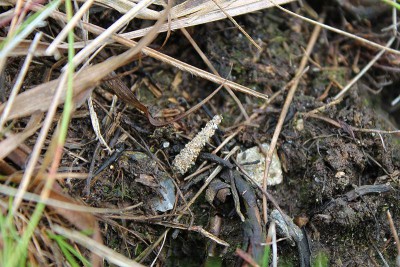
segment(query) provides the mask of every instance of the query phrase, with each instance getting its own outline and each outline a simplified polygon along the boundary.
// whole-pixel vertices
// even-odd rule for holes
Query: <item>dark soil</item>
[[[311,253],[311,263],[318,257],[329,258],[329,266],[383,266],[380,252],[391,267],[395,265],[396,249],[385,212],[390,209],[396,226],[400,227],[400,198],[398,181],[400,164],[400,136],[354,131],[349,126],[368,129],[394,130],[400,117],[398,109],[388,108],[387,103],[400,94],[397,74],[374,66],[339,104],[330,107],[318,115],[339,123],[341,128],[319,118],[305,117],[305,113],[332,101],[339,89],[337,84],[345,85],[355,74],[353,63],[359,52],[358,68],[362,68],[378,52],[350,39],[322,30],[313,52],[309,70],[302,78],[280,136],[277,148],[284,172],[284,183],[268,188],[284,212],[296,221],[306,234]],[[115,112],[115,123],[103,130],[113,147],[125,130],[131,137],[124,136],[125,151],[102,172],[93,178],[89,196],[85,192],[86,182],[73,182],[71,192],[93,206],[106,207],[123,207],[140,203],[144,203],[128,215],[120,217],[100,217],[106,245],[132,258],[140,257],[146,265],[153,260],[161,246],[143,258],[145,249],[159,238],[166,229],[170,229],[159,257],[160,266],[198,266],[210,260],[209,252],[221,257],[224,266],[240,266],[243,262],[235,253],[236,248],[241,248],[254,256],[259,244],[254,242],[267,233],[268,225],[253,226],[250,216],[258,216],[254,208],[261,210],[261,201],[253,202],[239,194],[243,213],[247,220],[242,222],[236,212],[226,169],[216,179],[216,196],[211,203],[202,195],[180,220],[175,219],[185,205],[182,196],[188,202],[202,185],[207,173],[188,182],[171,170],[171,162],[184,145],[201,129],[210,118],[206,111],[212,115],[221,114],[224,118],[217,136],[222,141],[233,131],[228,129],[244,119],[239,109],[224,88],[202,109],[177,122],[162,128],[152,127],[143,115],[119,101]],[[227,20],[196,27],[189,31],[223,77],[229,76],[233,81],[270,95],[284,88],[294,76],[314,26],[274,9],[237,17],[238,23],[264,48],[261,53]],[[154,117],[165,119],[168,114],[180,113],[206,97],[216,86],[148,58],[143,58],[138,71],[122,79],[129,87],[133,86],[140,101],[150,107]],[[286,90],[264,110],[259,110],[264,101],[242,94],[237,94],[249,114],[260,113],[257,118],[227,145],[227,150],[238,144],[243,149],[270,141],[286,96]],[[328,12],[325,23],[347,30],[350,22],[353,33],[365,36],[376,42],[384,44],[391,34],[381,34],[380,29],[391,24],[389,15],[359,19],[345,11],[335,14]],[[88,142],[94,139],[88,116],[72,120],[71,135],[87,145],[78,149],[82,156],[95,161],[94,174],[109,157],[105,151],[95,153],[96,143]],[[171,37],[162,51],[204,69],[204,64],[178,30]],[[151,200],[160,196],[159,182],[166,177],[172,177],[181,191],[176,193],[178,202],[174,209],[163,213],[154,210]],[[279,266],[297,266],[300,262],[298,249],[286,240],[278,242]],[[229,243],[229,247],[217,245],[214,250],[211,240],[189,226],[200,226],[211,232],[210,226],[216,215],[221,218],[221,228],[215,235]],[[100,106],[107,106],[111,103],[103,91],[95,91],[96,109],[100,118],[107,116]],[[376,84],[384,80],[394,82],[379,94],[372,94],[370,90],[377,90]],[[394,56],[385,54],[379,62],[380,66],[389,65]],[[219,141],[212,140],[202,152],[211,152]],[[249,193],[260,199],[261,193],[248,184]],[[162,93],[156,97],[149,89],[151,85]],[[324,8],[330,12],[338,7],[332,3]],[[354,191],[363,186],[370,186],[366,192]],[[304,11],[294,4],[290,8],[300,13]],[[323,8],[317,3],[314,7],[322,13]],[[147,157],[137,158],[139,152],[146,153]],[[387,185],[383,191],[373,185]],[[89,171],[89,162],[80,165]],[[122,128],[110,130],[111,126],[117,124]],[[65,158],[64,164],[70,166],[70,159]],[[181,74],[181,82],[172,85]],[[269,211],[275,208],[269,201]],[[198,159],[196,167],[205,160]],[[327,97],[322,96],[329,86]],[[383,111],[390,109],[390,115]]]

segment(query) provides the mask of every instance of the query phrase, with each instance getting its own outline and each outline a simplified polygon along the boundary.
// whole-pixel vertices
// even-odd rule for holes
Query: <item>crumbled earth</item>
[[[386,216],[387,209],[391,212],[396,226],[400,227],[399,175],[400,163],[400,135],[359,132],[351,128],[393,130],[400,116],[398,110],[389,110],[390,116],[386,112],[388,99],[399,94],[398,86],[399,80],[395,74],[377,67],[371,69],[341,102],[326,109],[319,116],[336,121],[340,127],[317,117],[306,117],[305,113],[330,102],[339,89],[336,84],[344,85],[355,75],[352,63],[360,50],[358,67],[362,68],[375,54],[375,50],[358,44],[354,41],[323,30],[314,48],[309,70],[302,78],[279,138],[277,149],[284,173],[283,183],[268,189],[277,201],[281,209],[292,218],[302,219],[307,223],[300,225],[306,234],[313,262],[318,254],[328,258],[331,266],[383,266],[378,250],[392,267],[397,254]],[[209,173],[197,175],[190,182],[173,172],[170,164],[179,151],[210,119],[207,112],[224,116],[220,132],[215,135],[222,141],[233,131],[228,128],[244,120],[239,108],[223,88],[205,107],[168,126],[160,128],[152,127],[143,115],[122,103],[117,105],[120,126],[133,137],[124,140],[126,151],[94,179],[88,196],[85,191],[85,181],[77,182],[72,187],[75,195],[83,196],[89,204],[105,207],[123,207],[143,202],[128,218],[111,218],[102,221],[106,244],[132,258],[136,258],[167,229],[172,226],[159,259],[167,266],[198,266],[206,262],[211,241],[197,231],[187,230],[187,226],[200,226],[209,231],[212,218],[218,215],[222,221],[218,237],[229,243],[230,247],[216,246],[214,255],[222,255],[223,266],[240,266],[242,262],[235,253],[237,246],[246,251],[249,246],[256,250],[258,246],[251,243],[256,227],[249,222],[243,223],[235,210],[233,195],[225,190],[231,187],[228,170],[217,176],[212,197],[202,195],[180,221],[173,220],[185,204],[182,197],[189,201],[200,188]],[[272,9],[239,17],[236,21],[264,48],[260,53],[228,20],[188,29],[221,75],[255,90],[271,95],[285,87],[294,76],[314,26],[276,10]],[[216,86],[148,58],[143,58],[139,71],[123,79],[130,86],[134,86],[139,100],[149,107],[154,117],[160,119],[184,111],[206,97]],[[248,114],[260,114],[254,121],[226,145],[229,150],[238,145],[243,149],[270,141],[286,96],[285,90],[266,109],[260,110],[263,100],[237,93]],[[379,33],[381,28],[390,24],[389,16],[379,16],[381,25],[357,18],[343,11],[339,18],[327,15],[326,23],[343,28],[342,20],[351,22],[354,33],[367,32],[374,41],[384,43],[387,37],[376,37],[373,33]],[[158,194],[156,189],[163,176],[171,176],[179,188],[176,210],[160,213],[151,208],[150,200]],[[199,67],[206,68],[180,32],[174,32],[162,51]],[[287,241],[279,241],[278,249],[281,266],[297,266],[299,259],[298,250]],[[75,136],[84,136],[88,141],[95,138],[88,135],[90,125],[78,118],[72,121]],[[241,208],[245,217],[258,216],[255,208],[261,209],[261,202],[241,199]],[[386,184],[391,188],[384,191],[373,191],[349,198],[347,194],[362,186],[369,186]],[[381,79],[392,80],[391,90],[385,88],[380,96],[372,94],[373,82]],[[101,150],[95,158],[95,172],[110,155]],[[84,149],[83,153],[92,160],[96,144],[90,143]],[[104,105],[110,104],[102,93],[95,91],[95,99]],[[213,138],[203,152],[211,152],[219,143]],[[140,152],[154,156],[139,160],[132,155]],[[249,185],[249,192],[260,200],[261,193]],[[151,94],[148,83],[159,89],[160,95]],[[385,55],[378,63],[385,66],[391,58]],[[189,173],[193,173],[204,160],[199,159]],[[150,263],[155,253],[144,259],[144,263]],[[110,222],[115,221],[124,226],[123,230]],[[99,109],[99,118],[106,114]],[[315,8],[321,12],[322,7],[316,4]],[[328,86],[331,90],[323,97]]]

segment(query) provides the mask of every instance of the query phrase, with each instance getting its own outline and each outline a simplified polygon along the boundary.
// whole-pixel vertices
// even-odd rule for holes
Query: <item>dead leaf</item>
[[[53,210],[66,219],[72,224],[79,229],[83,231],[89,231],[93,239],[98,243],[103,244],[102,238],[98,223],[94,215],[88,212],[82,212],[65,209],[59,207],[53,206],[47,206],[48,208]],[[81,204],[70,197],[65,195],[61,192],[62,189],[56,182],[50,192],[49,198],[73,204]],[[92,266],[102,266],[102,258],[96,254],[92,252]]]
[[[8,134],[8,135],[5,140],[1,141],[0,144],[0,159],[3,159],[13,151],[20,145],[29,137],[35,133],[41,126],[40,122],[43,116],[43,113],[36,113],[31,116],[31,117],[27,125],[23,131],[19,133],[13,134]],[[24,164],[26,159],[26,157],[23,161]]]
[[[135,181],[149,187],[156,188],[160,186],[160,185],[156,179],[153,176],[145,174],[141,174],[140,173],[139,178],[135,179]]]

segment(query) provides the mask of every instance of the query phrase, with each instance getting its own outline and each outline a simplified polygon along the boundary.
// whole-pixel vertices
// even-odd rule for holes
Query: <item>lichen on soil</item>
[[[303,76],[278,141],[277,150],[284,172],[283,183],[268,189],[283,210],[292,218],[306,218],[308,222],[302,226],[307,236],[312,258],[322,253],[329,258],[330,266],[373,266],[382,264],[376,246],[392,266],[396,253],[386,216],[386,210],[390,210],[397,226],[400,226],[400,217],[398,185],[400,162],[400,136],[352,131],[346,125],[360,128],[393,130],[393,122],[376,111],[379,107],[364,104],[379,96],[371,95],[367,89],[368,79],[361,80],[341,102],[324,110],[320,115],[342,123],[340,128],[317,118],[302,116],[307,112],[328,103],[339,90],[335,83],[344,84],[354,75],[350,65],[356,54],[357,44],[350,39],[343,43],[339,37],[324,32],[315,46],[309,71]],[[102,223],[106,244],[132,258],[136,258],[167,229],[172,229],[167,235],[160,259],[165,266],[198,266],[206,261],[211,241],[196,231],[187,228],[199,225],[208,230],[211,218],[217,215],[223,219],[218,237],[231,245],[227,248],[217,246],[216,255],[221,256],[224,266],[239,266],[242,262],[235,253],[237,246],[245,250],[250,246],[248,225],[242,222],[236,213],[230,184],[223,178],[229,174],[217,176],[223,191],[210,203],[202,195],[180,221],[175,220],[187,201],[198,191],[209,172],[199,175],[189,182],[170,170],[172,160],[184,146],[210,120],[205,110],[201,109],[179,121],[162,128],[153,128],[143,115],[131,108],[119,105],[120,125],[130,133],[137,142],[128,138],[124,140],[127,148],[123,155],[93,181],[89,195],[85,196],[83,181],[72,185],[74,194],[82,196],[92,205],[119,207],[143,203],[134,213],[124,218],[109,218]],[[255,90],[271,95],[286,86],[295,73],[314,26],[272,9],[236,18],[237,20],[263,48],[262,52],[257,51],[245,37],[227,21],[215,22],[189,30],[221,75]],[[140,101],[149,106],[154,117],[165,118],[170,114],[180,113],[207,96],[217,86],[147,58],[143,58],[139,72],[125,82],[137,83],[136,92]],[[264,110],[259,109],[264,101],[242,94],[237,94],[248,114],[259,113],[258,117],[227,145],[228,150],[238,145],[243,149],[270,141],[286,95],[284,91]],[[223,88],[206,106],[211,115],[222,114],[224,119],[216,138],[222,139],[232,133],[228,128],[244,119],[236,104]],[[158,195],[156,188],[161,176],[172,176],[179,188],[176,199],[178,204],[173,211],[159,213],[150,206],[150,199]],[[204,65],[193,49],[186,45],[183,34],[174,32],[163,50],[170,55],[198,66]],[[350,201],[342,196],[362,185],[390,184],[391,191],[365,194]],[[279,258],[289,266],[299,264],[298,251],[287,242],[281,241],[278,245]],[[369,76],[385,76],[398,84],[396,76],[374,67]],[[366,63],[375,52],[362,47],[360,64]],[[161,92],[160,97],[150,93],[144,79],[155,85]],[[140,174],[155,178],[152,186],[138,181]],[[213,139],[202,152],[211,152],[219,144]],[[145,161],[133,157],[139,151],[149,154]],[[95,145],[91,144],[85,148],[88,158],[92,157]],[[71,128],[82,129],[81,119],[74,119]],[[193,173],[203,161],[200,157],[191,169]],[[368,25],[360,21],[354,21],[358,30]],[[328,86],[332,87],[327,98],[320,98]],[[105,152],[101,152],[96,167],[106,158]],[[337,19],[327,16],[327,23],[337,24]],[[106,99],[96,95],[99,102],[105,103]],[[260,200],[261,194],[254,188],[254,193]],[[143,260],[148,264],[155,254]],[[296,127],[301,118],[303,124],[301,128]],[[241,200],[242,212],[247,205]],[[85,135],[75,130],[76,137]],[[123,230],[111,222],[123,225]],[[257,207],[261,208],[261,202],[257,202]],[[181,79],[173,86],[175,79]],[[367,31],[377,31],[368,27]],[[86,136],[88,141],[94,136]],[[106,115],[99,111],[101,117]]]

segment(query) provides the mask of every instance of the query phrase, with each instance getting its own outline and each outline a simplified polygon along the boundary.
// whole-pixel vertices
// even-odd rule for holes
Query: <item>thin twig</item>
[[[250,254],[246,252],[239,248],[236,248],[236,249],[235,253],[248,264],[252,267],[260,267],[260,265],[254,260]]]
[[[329,107],[337,104],[341,102],[343,100],[341,99],[336,99],[338,100],[334,100],[320,107],[314,109],[305,113],[302,114],[305,116],[307,116],[309,114],[313,114],[324,111]]]
[[[387,216],[389,223],[392,234],[396,244],[396,247],[398,252],[398,256],[400,256],[400,241],[397,232],[396,228],[395,228],[393,220],[391,214],[389,210],[387,210]]]
[[[299,79],[296,79],[293,83],[289,91],[284,104],[275,129],[265,161],[265,167],[263,181],[263,190],[266,191],[267,187],[267,183],[268,175],[272,159],[273,154],[275,150],[278,139],[280,133],[293,98],[296,91],[299,83]],[[317,39],[321,30],[321,26],[317,25],[314,29],[307,46],[306,52],[303,56],[298,69],[296,73],[296,77],[301,76],[304,72],[307,63]],[[263,216],[265,224],[268,221],[267,216],[267,199],[265,195],[263,195]],[[319,19],[322,23],[323,18]]]
[[[152,267],[153,267],[157,260],[164,246],[166,239],[167,235],[165,235],[163,241],[159,250],[151,265],[149,266]]]
[[[195,195],[185,206],[181,211],[181,214],[177,216],[177,218],[173,221],[177,222],[180,220],[185,213],[191,206],[206,188],[209,184],[218,174],[222,169],[222,167],[221,166],[217,166],[207,179],[205,181],[203,185]],[[144,259],[160,242],[162,242],[164,236],[168,234],[170,230],[170,228],[168,228],[154,243],[140,254],[135,260],[140,261]],[[239,148],[240,147],[236,146],[226,155],[224,159],[226,160],[230,158]]]
[[[242,33],[258,50],[262,50],[262,49],[253,39],[236,21],[232,16],[228,14],[225,10],[217,1],[218,0],[212,0],[224,14]]]
[[[92,124],[93,129],[96,135],[96,136],[101,144],[106,147],[107,150],[111,155],[112,151],[110,147],[109,147],[107,143],[104,139],[101,133],[100,127],[97,115],[94,109],[93,104],[92,96],[90,95],[87,101],[89,109],[90,117]]]
[[[193,47],[203,60],[211,71],[216,75],[220,77],[221,77],[218,72],[200,48],[190,35],[185,28],[180,29],[182,32],[189,41]],[[230,87],[225,84],[224,83],[224,87],[228,92],[237,104],[239,108],[246,120],[250,118],[249,117],[246,111],[241,102],[234,93],[231,89]]]
[[[95,0],[86,0],[86,1],[79,10],[68,23],[64,26],[62,30],[49,46],[46,50],[45,53],[48,55],[52,55],[57,48],[57,47],[66,37],[69,31],[76,26],[79,21],[84,14],[91,6]]]
[[[53,121],[54,117],[65,87],[67,79],[67,72],[63,72],[60,77],[58,81],[58,85],[54,94],[50,105],[42,128],[37,139],[29,161],[21,182],[19,186],[18,192],[14,200],[13,205],[13,211],[15,212],[18,208],[22,200],[22,196],[26,191],[28,186],[35,167],[40,155],[45,140],[48,132]],[[140,51],[143,47],[148,45],[153,39],[155,37],[154,33],[146,36],[139,41],[136,46],[135,46],[123,54],[127,56],[126,57],[125,61],[120,62],[114,61],[115,68],[125,63]],[[164,17],[160,18],[156,25],[162,24],[162,19],[165,17],[166,13],[164,13]],[[111,64],[111,60],[108,60],[109,64]],[[154,30],[156,31],[157,26]]]
[[[212,74],[208,72],[173,58],[153,49],[147,47],[143,47],[142,51],[145,55],[149,56],[155,59],[192,74],[218,84],[225,84],[231,88],[231,89],[261,98],[268,99],[268,96],[231,81],[225,79]],[[115,34],[110,36],[117,42],[128,47],[132,47],[136,46],[137,42],[122,37],[122,35]],[[103,33],[105,29],[93,24],[82,22],[83,27],[90,32],[99,35]],[[55,10],[51,15],[54,19],[58,19],[67,22],[64,14]],[[31,8],[35,10],[40,10],[43,6],[36,4]]]
[[[38,137],[36,141],[29,161],[16,195],[13,204],[13,213],[17,210],[22,200],[23,195],[26,193],[32,175],[35,167],[37,163],[49,130],[53,122],[54,117],[65,85],[67,80],[67,72],[63,72],[61,76],[51,104],[49,108]]]
[[[182,210],[181,212],[183,213],[189,209],[190,207],[203,192],[214,178],[217,176],[220,171],[221,173],[222,168],[219,164],[205,181],[203,185],[197,192],[193,198],[192,198]],[[238,148],[240,147],[236,146],[224,157],[224,160],[228,160],[234,153],[240,149]],[[179,220],[181,216],[180,215],[177,219]]]
[[[122,212],[126,212],[138,207],[144,204],[141,202],[135,205],[119,209],[102,208],[98,208],[81,205],[63,201],[51,198],[45,199],[41,199],[40,195],[28,192],[25,192],[22,198],[27,201],[32,201],[38,203],[43,203],[49,206],[73,211],[82,212],[102,214],[112,214],[114,213],[119,214]],[[10,196],[15,196],[19,192],[15,188],[8,186],[0,184],[0,193]],[[54,178],[59,178],[60,176],[59,174]],[[47,181],[47,175],[46,178]]]
[[[143,265],[136,262],[126,257],[121,254],[116,252],[112,249],[105,246],[105,245],[101,244],[89,237],[77,231],[72,231],[58,225],[53,225],[52,228],[53,231],[72,240],[77,243],[85,247],[102,258],[106,259],[111,263],[118,265],[116,266],[137,267],[144,267]]]
[[[0,134],[3,130],[3,127],[5,122],[6,122],[8,114],[11,109],[15,99],[21,87],[33,57],[34,53],[39,42],[42,36],[42,35],[41,31],[35,35],[28,52],[27,56],[19,73],[16,81],[7,102],[1,115],[0,122]]]
[[[334,98],[336,100],[340,98],[366,73],[385,52],[388,50],[382,49],[357,75],[342,89]],[[385,47],[387,48],[390,47],[393,42],[396,38],[397,37],[391,37],[389,41],[387,43]]]
[[[317,25],[323,28],[342,35],[348,37],[369,45],[376,48],[382,49],[388,52],[399,55],[400,51],[398,50],[392,49],[366,39],[355,35],[336,28],[327,25],[322,23],[297,14],[284,8],[278,4],[273,0],[267,0],[271,2],[275,5],[275,6],[284,12],[301,19],[312,24]]]
[[[400,133],[400,130],[394,130],[390,131],[374,129],[366,129],[354,127],[350,125],[348,125],[353,132],[375,133],[382,134],[396,134]],[[316,118],[317,119],[322,120],[338,128],[342,128],[342,125],[338,122],[334,120],[324,116],[319,115],[312,113],[308,113],[304,114],[304,117]]]
[[[89,44],[77,54],[74,58],[73,62],[74,66],[79,65],[90,54],[100,46],[103,45],[103,42],[112,35],[120,29],[127,23],[131,20],[144,8],[151,4],[156,0],[141,0],[138,4],[133,7],[129,12],[125,14],[119,19],[98,36],[94,41]]]

